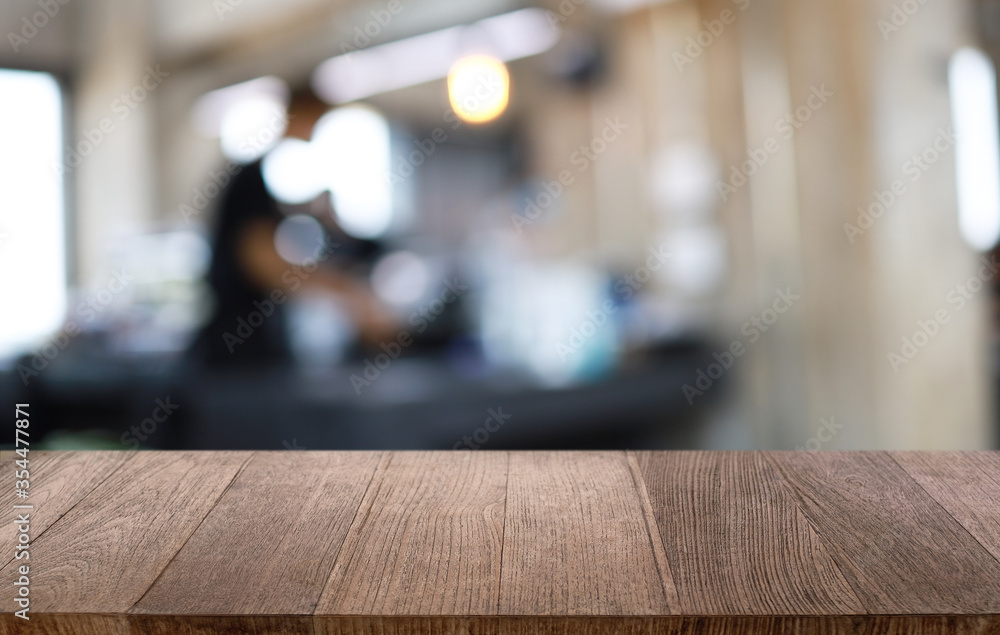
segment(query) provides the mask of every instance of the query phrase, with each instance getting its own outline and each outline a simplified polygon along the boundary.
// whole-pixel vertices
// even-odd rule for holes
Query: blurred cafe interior
[[[0,395],[4,404],[31,403],[34,448],[175,449],[987,449],[997,447],[997,242],[1000,235],[1000,144],[996,66],[1000,40],[998,0],[95,0],[33,0],[0,3],[0,289]]]

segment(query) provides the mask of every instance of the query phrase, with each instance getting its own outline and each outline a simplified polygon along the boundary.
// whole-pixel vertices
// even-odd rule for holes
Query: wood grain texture
[[[885,452],[777,452],[765,454],[786,482],[838,566],[870,613],[884,614],[961,614],[1000,613],[1000,564]]]
[[[1000,630],[1000,620],[995,616],[794,616],[749,617],[701,616],[615,617],[601,616],[579,617],[541,617],[535,616],[490,618],[380,617],[316,617],[314,626],[308,617],[290,616],[209,616],[37,615],[28,623],[6,614],[0,614],[0,635],[313,635],[487,635],[783,635],[798,634],[821,635],[996,635]]]
[[[4,471],[0,480],[5,486],[0,492],[0,506],[12,521],[20,512],[29,513],[29,536],[35,541],[54,523],[109,476],[124,465],[134,454],[126,452],[77,452],[69,453],[47,452],[29,452],[29,497],[26,501],[16,497],[14,485],[14,462],[1,467]],[[3,522],[0,526],[0,566],[5,566],[13,560],[17,536],[14,522]],[[13,505],[27,503],[34,507],[29,510],[13,510]],[[13,582],[5,577],[0,577],[4,587]]]
[[[497,612],[507,473],[506,453],[450,452],[393,452],[385,456],[362,503],[316,609],[316,615],[489,615]]]
[[[140,613],[247,615],[311,614],[382,455],[376,452],[264,452],[254,456],[163,573],[132,611]]]
[[[161,616],[99,615],[33,614],[29,622],[6,615],[0,615],[0,635],[314,635],[312,617],[276,616]]]
[[[608,616],[549,617],[545,616],[502,616],[498,618],[426,618],[404,617],[365,618],[317,618],[317,635],[798,635],[996,635],[1000,626],[1000,619],[995,616],[866,616],[666,616],[644,617]]]
[[[312,618],[308,616],[275,616],[265,615],[243,616],[220,615],[216,616],[182,615],[130,615],[129,619],[130,635],[313,635],[315,631]]]
[[[662,616],[641,618],[596,616],[586,617],[500,617],[499,635],[800,635],[996,635],[1000,622],[996,617],[970,616]]]
[[[510,458],[500,601],[500,615],[639,615],[672,613],[677,610],[676,597],[669,571],[660,571],[653,548],[655,529],[647,526],[643,506],[625,452],[514,452]]]
[[[1000,560],[1000,452],[943,452],[931,454],[916,452],[897,452],[890,455],[908,474],[961,524],[995,559]]]
[[[132,635],[127,615],[56,614],[33,613],[27,621],[4,612],[0,617],[0,635]]]
[[[635,454],[649,497],[677,589],[681,613],[712,615],[814,615],[857,614],[866,612],[778,476],[760,453],[718,452],[683,452],[661,453],[644,452]]]
[[[144,593],[197,527],[248,458],[250,453],[140,452],[78,503],[47,531],[32,542],[31,559],[38,566],[32,570],[31,607],[35,612],[72,613],[119,613],[127,611]],[[4,611],[12,611],[12,594],[2,594],[0,604]],[[3,573],[2,580],[15,565],[16,560]]]
[[[506,635],[839,634],[1000,635],[1000,531],[1000,453],[442,452],[415,453],[267,452],[34,453],[32,482],[43,532],[32,531],[31,623],[12,617],[13,593],[0,593],[0,635],[25,633],[103,635],[315,634],[374,635]],[[11,580],[16,560],[0,572],[0,580]]]
[[[316,616],[315,621],[315,635],[499,635],[499,627],[496,617],[440,617],[418,616],[349,616],[336,617]]]

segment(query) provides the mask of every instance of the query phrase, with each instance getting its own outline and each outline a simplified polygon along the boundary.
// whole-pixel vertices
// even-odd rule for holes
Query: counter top
[[[520,633],[767,633],[1000,632],[1000,453],[992,452],[347,452],[32,452],[29,497],[16,497],[12,452],[0,459],[4,521],[0,527],[0,633]],[[28,564],[29,622],[14,616],[19,568]],[[28,535],[29,558],[14,559],[23,533]]]

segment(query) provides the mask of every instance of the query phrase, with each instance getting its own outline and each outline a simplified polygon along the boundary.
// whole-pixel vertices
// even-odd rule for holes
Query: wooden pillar
[[[978,257],[961,241],[957,225],[954,154],[942,138],[951,127],[945,67],[950,53],[969,41],[968,3],[913,2],[918,8],[909,16],[892,18],[899,1],[821,0],[806,3],[786,0],[750,3],[737,22],[746,132],[744,152],[755,151],[773,138],[778,146],[727,207],[727,215],[740,214],[746,195],[751,219],[749,235],[732,234],[752,268],[758,308],[767,305],[778,287],[799,290],[802,300],[759,340],[743,378],[758,444],[789,449],[812,442],[822,448],[978,448],[990,445],[987,353],[986,292],[959,307],[946,299],[950,291],[976,274]],[[889,360],[940,309],[949,318],[905,364]],[[911,158],[938,142],[938,159],[917,173]],[[731,109],[713,117],[734,132]],[[872,207],[880,217],[860,221],[858,208]],[[722,77],[733,63],[714,57],[714,66]],[[720,2],[704,2],[703,12],[717,12]],[[746,227],[746,220],[729,218],[729,228]],[[823,419],[835,423],[819,434]]]

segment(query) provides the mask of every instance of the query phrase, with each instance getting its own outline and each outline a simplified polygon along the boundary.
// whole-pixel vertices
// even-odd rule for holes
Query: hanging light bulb
[[[492,121],[498,117],[505,111],[509,101],[510,81],[507,69],[502,61],[487,55],[477,54],[461,58],[451,68],[448,75],[448,93],[451,106],[456,115],[465,122],[477,124]]]

